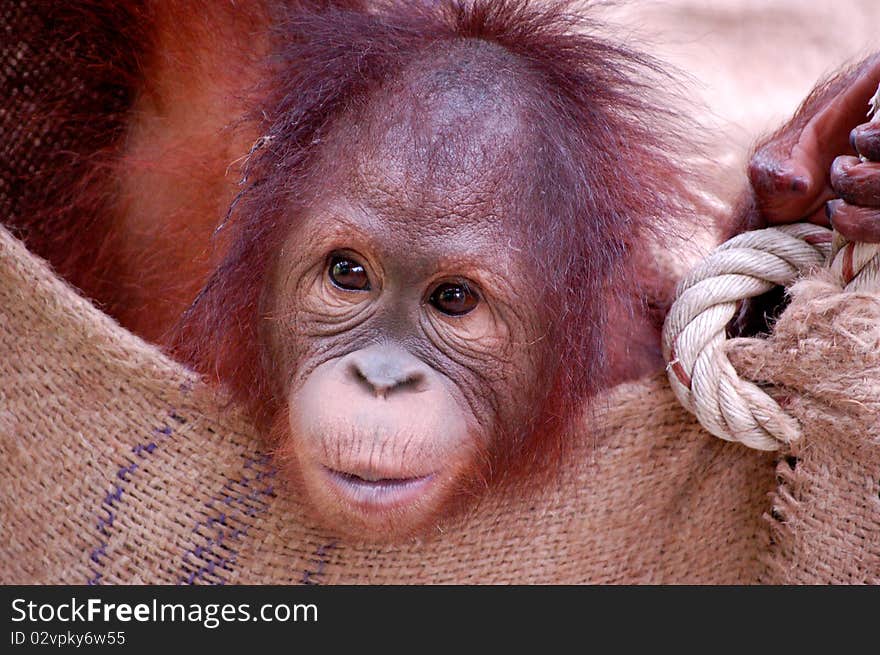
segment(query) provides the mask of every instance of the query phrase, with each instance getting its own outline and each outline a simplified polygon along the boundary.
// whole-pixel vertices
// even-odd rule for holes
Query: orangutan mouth
[[[421,476],[405,477],[383,477],[366,473],[356,474],[324,467],[328,479],[337,492],[353,504],[365,510],[381,510],[410,504],[416,501],[428,491],[436,477],[434,473]]]

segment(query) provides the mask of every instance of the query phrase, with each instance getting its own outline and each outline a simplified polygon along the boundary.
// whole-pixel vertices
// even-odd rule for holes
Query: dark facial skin
[[[284,383],[290,418],[289,462],[320,516],[331,525],[367,539],[390,540],[425,532],[450,501],[486,481],[493,441],[527,424],[537,403],[536,372],[546,354],[540,313],[541,287],[529,276],[524,238],[514,219],[525,128],[516,110],[486,91],[487,82],[444,70],[442,61],[437,68],[400,81],[347,128],[334,133],[323,153],[324,192],[298,220],[285,245],[276,273],[271,341],[287,377]]]

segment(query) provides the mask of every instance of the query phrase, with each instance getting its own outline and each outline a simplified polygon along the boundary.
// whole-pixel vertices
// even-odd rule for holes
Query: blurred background
[[[704,119],[710,129],[709,139],[720,160],[735,165],[745,160],[748,149],[757,136],[779,126],[790,116],[816,83],[842,66],[880,48],[880,0],[637,0],[625,3],[598,3],[596,10],[616,26],[620,37],[637,47],[645,47],[655,55],[675,65],[692,78],[694,99],[705,107],[696,113]]]

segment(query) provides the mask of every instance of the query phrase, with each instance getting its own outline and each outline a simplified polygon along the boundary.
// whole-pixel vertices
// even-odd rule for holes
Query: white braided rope
[[[880,245],[846,242],[825,228],[807,224],[793,224],[741,234],[724,243],[678,284],[676,298],[663,327],[663,350],[671,386],[682,405],[697,416],[702,425],[715,436],[761,450],[775,450],[799,437],[801,432],[798,422],[781,408],[778,403],[754,383],[740,378],[725,354],[726,327],[735,314],[740,301],[767,292],[775,286],[786,286],[811,268],[821,266],[830,259],[829,267],[845,291],[875,292],[880,290]],[[880,122],[880,90],[869,101],[871,122]]]
[[[847,291],[876,292],[880,287],[880,245],[848,242],[844,244],[834,255],[830,268]]]
[[[763,294],[776,286],[786,286],[809,269],[824,265],[831,251],[831,232],[825,228],[809,224],[795,224],[744,233],[733,238],[720,246],[679,283],[676,294],[677,298],[666,319],[663,331],[663,350],[671,386],[682,405],[697,416],[702,425],[715,436],[761,450],[774,450],[800,436],[800,425],[780,407],[778,403],[754,383],[740,378],[725,354],[726,327],[734,316],[741,300]],[[875,279],[878,259],[867,259],[862,266],[873,261]],[[859,263],[869,255],[861,250],[857,253]],[[847,250],[849,243],[838,255],[835,261]]]

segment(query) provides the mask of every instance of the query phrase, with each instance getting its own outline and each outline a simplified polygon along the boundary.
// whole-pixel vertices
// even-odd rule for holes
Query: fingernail
[[[880,160],[880,125],[872,123],[868,123],[858,127],[853,131],[856,141],[861,144],[861,148],[856,148],[858,154],[861,158],[876,161]]]
[[[840,199],[834,199],[825,203],[825,209],[826,217],[833,223],[833,216],[837,209],[844,201]]]
[[[857,127],[850,132],[849,136],[849,140],[852,150],[859,154],[860,154],[856,145]]]

